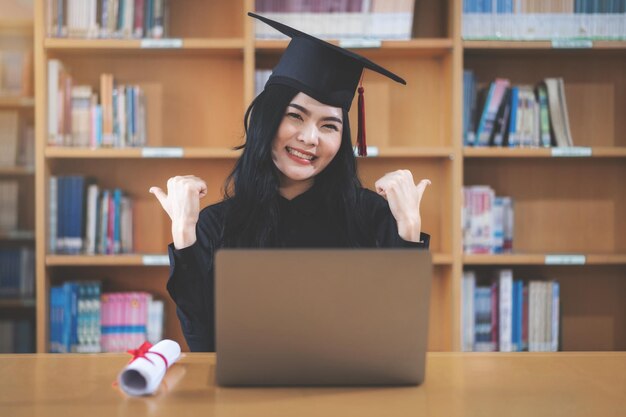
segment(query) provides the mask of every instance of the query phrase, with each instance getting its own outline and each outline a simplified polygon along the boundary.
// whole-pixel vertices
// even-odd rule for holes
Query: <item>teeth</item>
[[[291,154],[296,156],[302,159],[311,160],[314,158],[313,156],[304,154],[295,150],[291,148],[287,147],[287,151]]]

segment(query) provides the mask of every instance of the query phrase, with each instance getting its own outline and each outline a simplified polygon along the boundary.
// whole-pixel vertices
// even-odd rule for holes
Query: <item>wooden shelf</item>
[[[128,254],[126,255],[46,255],[46,266],[146,266],[169,266],[168,254]],[[440,253],[433,253],[433,264],[443,266],[452,264],[452,255]]]
[[[31,241],[35,239],[35,235],[34,231],[26,230],[16,230],[18,231],[0,232],[0,241]]]
[[[432,251],[434,267],[429,338],[429,350],[448,351],[461,349],[461,267],[485,270],[509,266],[550,271],[551,279],[563,280],[563,329],[568,348],[625,349],[626,337],[610,329],[624,328],[622,294],[626,261],[625,223],[619,216],[626,202],[622,184],[626,165],[626,145],[620,132],[625,131],[624,107],[625,77],[622,65],[626,42],[593,41],[591,45],[554,45],[549,41],[466,41],[462,40],[462,0],[416,2],[414,40],[354,43],[330,41],[365,56],[405,78],[408,86],[398,86],[376,75],[366,79],[369,144],[378,146],[367,158],[358,158],[360,180],[369,186],[391,169],[408,168],[419,178],[431,178],[437,186],[426,193],[421,214],[434,234]],[[211,181],[207,205],[222,199],[221,185],[242,152],[229,148],[241,142],[243,114],[255,94],[255,69],[272,69],[289,41],[255,39],[254,21],[244,14],[255,2],[170,2],[170,32],[174,38],[162,40],[45,38],[46,1],[36,0],[36,40],[27,42],[34,47],[36,95],[36,126],[47,126],[47,59],[59,59],[77,81],[97,91],[101,72],[113,73],[118,81],[146,87],[148,142],[156,147],[136,148],[102,148],[48,147],[46,129],[37,129],[36,143],[40,152],[37,167],[36,206],[37,242],[37,351],[47,351],[49,324],[49,286],[68,278],[67,269],[75,270],[76,278],[106,279],[112,290],[146,290],[171,302],[163,284],[169,260],[165,252],[171,236],[169,219],[148,190],[153,184],[164,184],[170,176],[192,173]],[[463,115],[463,67],[474,70],[480,84],[502,76],[517,84],[534,84],[548,76],[565,78],[571,130],[577,144],[591,146],[554,152],[552,148],[463,148],[460,143]],[[79,173],[97,179],[102,188],[122,187],[133,197],[137,253],[125,255],[46,255],[45,243],[49,220],[47,206],[49,177]],[[527,252],[503,255],[462,255],[462,187],[466,184],[489,184],[501,194],[513,196],[516,206],[516,250]],[[166,336],[183,342],[174,308],[168,308]],[[34,108],[34,99],[0,98],[0,106]],[[550,265],[584,262],[586,267],[545,268],[547,255]],[[609,311],[605,318],[614,324],[597,327],[598,311]],[[588,304],[587,296],[607,305],[607,310]],[[356,110],[352,106],[351,125],[356,134]],[[554,163],[546,158],[560,156],[567,160]],[[572,255],[547,253],[570,249]],[[579,162],[573,157],[594,159]]]
[[[73,158],[84,159],[115,159],[138,158],[159,158],[216,159],[235,159],[239,157],[242,151],[224,148],[100,148],[54,147],[45,147],[45,157],[50,158],[69,159]],[[374,153],[370,152],[369,158],[405,158],[409,157],[438,158],[452,158],[454,154],[453,147],[396,147],[379,149]]]
[[[471,158],[548,158],[553,157],[554,150],[568,152],[569,148],[529,148],[485,147],[463,147],[463,153],[464,157]],[[585,156],[588,158],[622,158],[626,157],[626,147],[594,147],[592,148],[583,148],[591,150],[591,156]],[[574,148],[574,150],[582,148]]]
[[[361,54],[376,56],[392,53],[394,57],[404,56],[424,56],[429,57],[442,56],[452,51],[453,43],[452,39],[446,38],[441,39],[414,39],[406,41],[380,41],[380,47],[349,48]],[[288,40],[255,40],[255,48],[257,53],[264,53],[275,54],[280,53],[287,47]],[[340,46],[343,42],[336,40],[330,40],[329,43]]]
[[[154,255],[127,254],[123,255],[46,255],[46,265],[49,266],[132,266],[147,266],[144,256],[152,256],[155,260],[152,265],[163,266],[170,265],[164,262],[167,260],[167,255]]]
[[[463,265],[546,265],[546,256],[562,256],[564,255],[542,254],[513,254],[491,255],[466,255],[463,255]],[[585,259],[584,265],[619,265],[626,264],[626,254],[572,254],[576,256],[584,255]],[[552,263],[551,265],[560,265]],[[563,265],[567,265],[565,262]]]
[[[581,51],[614,50],[618,52],[626,50],[626,41],[592,41],[593,48],[554,48],[552,41],[508,41],[486,40],[467,40],[463,42],[463,47],[470,52],[474,50],[488,50],[492,52],[504,51],[508,52],[516,50],[522,51],[525,50],[544,50],[552,52],[555,51],[572,51],[579,52]]]
[[[178,38],[156,40],[152,39],[80,39],[58,38],[45,38],[43,47],[50,52],[78,52],[82,53],[89,52],[122,52],[126,51],[147,53],[151,52],[180,54],[191,53],[208,53],[242,55],[244,46],[244,40],[240,38],[209,39],[195,38],[178,39]]]
[[[0,167],[0,176],[30,176],[34,175],[34,167],[12,166],[14,167]]]
[[[33,108],[35,101],[33,97],[28,97],[5,95],[0,95],[0,108]]]
[[[391,158],[418,157],[452,158],[455,150],[451,147],[394,147],[392,148],[379,148],[379,154],[373,157]]]
[[[66,147],[47,147],[45,150],[45,157],[52,158],[107,159],[158,158],[196,158],[219,159],[237,159],[240,155],[242,151],[237,151],[227,148],[172,148],[168,147],[164,148],[88,148]],[[146,156],[146,154],[152,154],[152,156]]]
[[[35,308],[35,299],[15,299],[5,298],[7,299],[0,298],[0,309],[5,309],[28,308]]]

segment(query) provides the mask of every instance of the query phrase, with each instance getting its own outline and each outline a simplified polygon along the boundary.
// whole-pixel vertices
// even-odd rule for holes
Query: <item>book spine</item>
[[[505,352],[512,352],[512,335],[513,319],[512,315],[513,309],[513,272],[509,269],[499,271],[499,343],[500,351]]]

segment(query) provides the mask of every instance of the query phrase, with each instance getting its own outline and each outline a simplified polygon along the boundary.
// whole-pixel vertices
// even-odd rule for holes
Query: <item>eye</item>
[[[303,120],[302,116],[300,114],[293,112],[289,112],[285,115],[288,117],[297,120]]]
[[[323,128],[338,132],[339,130],[337,126],[333,124],[327,124],[322,126]]]

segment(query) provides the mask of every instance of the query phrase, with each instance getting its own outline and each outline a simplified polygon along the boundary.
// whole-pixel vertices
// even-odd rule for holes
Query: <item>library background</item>
[[[244,111],[267,78],[288,42],[244,13],[255,11],[359,52],[406,78],[408,85],[402,89],[371,71],[364,78],[368,119],[368,157],[358,159],[359,174],[368,188],[386,172],[403,168],[432,181],[422,205],[423,228],[430,233],[434,266],[429,331],[430,351],[529,351],[626,350],[626,119],[626,1],[557,0],[324,0],[316,2],[261,0],[0,0],[0,352],[111,352],[135,347],[145,340],[173,339],[185,346],[173,303],[166,294],[170,221],[148,189],[172,176],[192,173],[207,180],[209,189],[204,205],[220,200],[223,182],[239,154],[231,148],[242,143]]]

